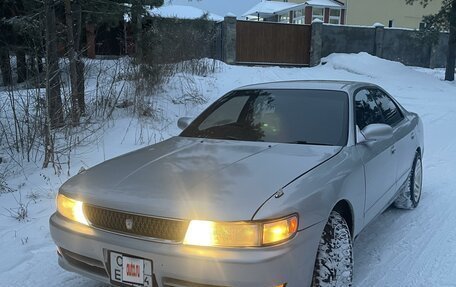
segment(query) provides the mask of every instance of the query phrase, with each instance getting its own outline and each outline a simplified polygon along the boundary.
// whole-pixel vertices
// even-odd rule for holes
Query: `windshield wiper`
[[[334,146],[333,144],[321,143],[311,142],[299,140],[297,141],[286,142],[284,143],[291,144],[295,144],[312,145],[329,146]]]

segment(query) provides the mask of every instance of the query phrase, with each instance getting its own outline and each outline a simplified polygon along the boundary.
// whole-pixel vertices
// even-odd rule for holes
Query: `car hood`
[[[68,180],[60,189],[63,194],[94,205],[131,212],[156,216],[184,219],[202,219],[226,221],[249,220],[260,206],[278,190],[291,181],[337,153],[341,147],[234,141],[175,137],[163,142],[123,155],[100,164]]]

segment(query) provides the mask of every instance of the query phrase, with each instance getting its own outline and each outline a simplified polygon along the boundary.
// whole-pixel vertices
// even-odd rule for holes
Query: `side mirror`
[[[361,131],[361,132],[364,137],[364,140],[362,139],[358,141],[358,143],[376,141],[391,138],[393,135],[393,131],[392,127],[386,124],[371,124],[367,126]]]
[[[183,130],[188,127],[191,123],[193,119],[189,117],[182,117],[178,119],[177,124],[178,128],[181,128],[179,129]]]

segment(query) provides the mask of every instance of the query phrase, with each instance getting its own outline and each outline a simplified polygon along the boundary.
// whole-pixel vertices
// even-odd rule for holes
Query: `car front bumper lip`
[[[76,272],[96,280],[109,283],[109,272],[107,266],[109,250],[125,254],[152,260],[153,264],[153,271],[159,286],[164,286],[163,279],[169,278],[219,286],[259,286],[272,287],[286,282],[290,286],[306,286],[310,285],[317,247],[323,225],[319,224],[299,232],[291,241],[281,245],[263,248],[248,248],[242,249],[201,247],[148,241],[124,236],[89,227],[70,221],[55,213],[50,217],[50,228],[52,237],[57,246],[74,254],[97,261],[104,265],[106,272],[105,276],[99,272],[92,272],[64,256],[59,256],[59,264],[68,271]]]

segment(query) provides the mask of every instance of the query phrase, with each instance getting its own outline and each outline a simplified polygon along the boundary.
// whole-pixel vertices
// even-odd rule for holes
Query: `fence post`
[[[436,57],[439,44],[440,43],[433,43],[430,48],[429,63],[429,68],[434,69],[434,68],[438,68],[437,61],[437,57]]]
[[[228,64],[236,64],[236,17],[231,15],[227,15],[224,19],[222,30],[222,33],[223,61]]]
[[[375,56],[382,58],[383,54],[383,46],[384,32],[385,32],[383,24],[377,23],[375,25],[374,23],[375,31],[375,46],[374,50]]]
[[[310,38],[311,43],[310,54],[310,65],[311,67],[319,65],[322,55],[322,42],[323,22],[320,20],[314,20],[311,25],[311,40]]]

